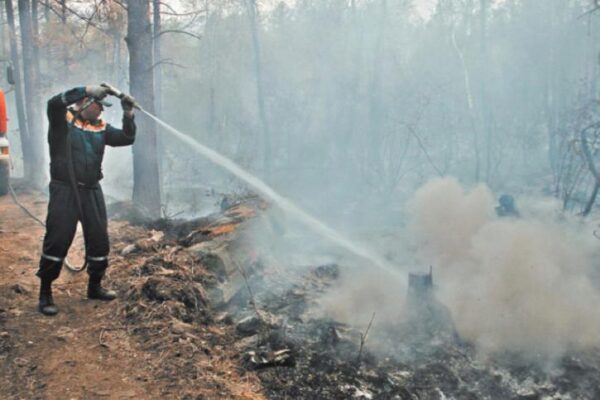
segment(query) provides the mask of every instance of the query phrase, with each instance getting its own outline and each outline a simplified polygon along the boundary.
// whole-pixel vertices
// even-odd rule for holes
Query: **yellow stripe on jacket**
[[[96,123],[92,123],[88,121],[83,121],[79,119],[75,119],[72,111],[68,110],[66,114],[66,119],[68,123],[72,123],[76,127],[84,131],[93,132],[100,132],[106,129],[107,125],[104,121],[100,119]]]

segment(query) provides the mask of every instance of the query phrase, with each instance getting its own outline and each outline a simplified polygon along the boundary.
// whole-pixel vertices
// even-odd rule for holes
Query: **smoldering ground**
[[[567,217],[557,220],[554,213],[532,211],[521,219],[498,219],[493,216],[494,201],[491,193],[483,185],[466,191],[453,178],[431,181],[416,193],[413,203],[415,213],[412,228],[421,244],[419,257],[437,265],[440,299],[450,308],[460,335],[476,343],[483,352],[510,350],[525,353],[559,354],[568,349],[580,350],[588,347],[600,345],[600,338],[597,334],[600,324],[600,315],[596,309],[600,296],[592,281],[598,242],[592,234],[592,229],[583,221]]]
[[[562,215],[545,200],[524,199],[522,203],[523,218],[500,219],[494,213],[495,197],[484,184],[467,190],[453,178],[434,179],[417,191],[408,206],[410,221],[404,231],[399,232],[396,251],[403,254],[400,270],[424,272],[433,266],[436,298],[450,311],[458,336],[474,345],[482,356],[511,351],[529,360],[553,359],[571,350],[577,351],[600,346],[600,315],[597,311],[600,293],[592,278],[595,270],[598,244],[590,224],[577,218]],[[355,260],[352,268],[343,268],[339,285],[320,299],[321,313],[357,327],[366,327],[373,312],[377,313],[372,331],[371,346],[377,349],[378,330],[386,330],[406,319],[406,288],[404,283],[373,267]]]

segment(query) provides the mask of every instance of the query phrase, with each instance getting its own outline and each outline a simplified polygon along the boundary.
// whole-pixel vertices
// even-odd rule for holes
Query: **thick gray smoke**
[[[472,341],[484,352],[511,350],[532,354],[557,354],[568,349],[580,349],[600,344],[600,315],[597,311],[600,294],[590,281],[598,242],[582,222],[565,219],[558,221],[550,214],[526,216],[521,219],[499,219],[493,216],[493,196],[483,185],[467,191],[454,179],[435,179],[418,190],[413,200],[414,218],[411,229],[417,236],[420,260],[435,265],[439,299],[450,308],[459,332],[463,337]]]
[[[482,355],[511,351],[532,359],[559,356],[569,350],[580,350],[600,345],[600,315],[597,311],[600,294],[592,279],[596,265],[598,243],[590,226],[576,218],[569,218],[557,212],[558,207],[547,200],[522,199],[523,218],[500,219],[494,215],[494,196],[483,184],[467,191],[453,178],[433,179],[417,191],[409,205],[411,220],[406,230],[397,234],[397,245],[404,254],[404,269],[423,272],[433,265],[436,296],[451,312],[458,335],[475,344]],[[367,267],[343,274],[341,286],[321,300],[323,312],[339,320],[365,327],[374,311],[378,313],[373,329],[402,320],[406,306],[405,287]]]

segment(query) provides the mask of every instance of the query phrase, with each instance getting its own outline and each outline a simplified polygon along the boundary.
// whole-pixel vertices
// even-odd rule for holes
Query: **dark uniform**
[[[102,191],[99,181],[103,178],[101,166],[106,145],[115,147],[134,144],[136,129],[133,116],[123,116],[123,129],[114,128],[100,119],[92,123],[79,118],[77,111],[67,108],[68,105],[75,103],[87,96],[85,87],[78,87],[52,97],[48,102],[47,112],[49,121],[48,141],[50,150],[50,196],[42,254],[37,275],[44,282],[50,282],[58,278],[62,265],[75,234],[78,220],[82,222],[90,279],[101,280],[108,265],[109,245],[106,210]],[[81,215],[70,177],[67,145],[69,141],[73,168],[81,204]]]
[[[513,196],[506,194],[502,194],[499,199],[499,205],[495,208],[497,216],[502,217],[512,217],[519,218],[520,214],[516,207],[515,202]]]

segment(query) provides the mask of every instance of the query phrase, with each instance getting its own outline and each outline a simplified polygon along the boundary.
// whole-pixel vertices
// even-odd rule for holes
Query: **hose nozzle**
[[[101,86],[106,88],[109,90],[109,94],[110,94],[122,100],[126,97],[127,97],[132,100],[132,103],[133,107],[141,111],[142,111],[141,107],[133,97],[121,91],[115,87],[107,83],[102,83]]]

